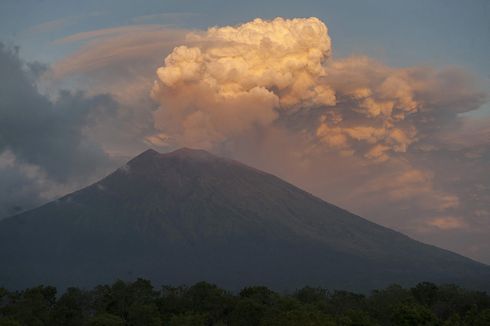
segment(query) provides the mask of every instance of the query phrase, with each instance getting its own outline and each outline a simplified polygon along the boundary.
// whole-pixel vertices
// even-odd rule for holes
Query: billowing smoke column
[[[317,18],[297,19],[277,18],[269,22],[259,19],[237,26],[215,27],[205,32],[186,35],[186,44],[175,48],[165,59],[164,65],[158,68],[152,95],[161,105],[155,115],[157,127],[163,134],[148,138],[151,142],[172,139],[176,144],[208,148],[254,133],[251,129],[282,128],[291,133],[300,131],[310,143],[329,151],[337,151],[344,156],[360,155],[372,162],[384,162],[394,154],[406,152],[410,145],[424,137],[424,121],[436,121],[442,109],[449,116],[475,108],[480,104],[482,95],[467,85],[467,76],[461,71],[437,71],[426,67],[392,68],[365,57],[352,57],[333,60],[331,56],[331,42],[326,25]]]
[[[333,91],[325,84],[320,83],[320,79],[326,75],[325,62],[331,54],[331,45],[326,26],[317,18],[285,20],[279,17],[271,21],[257,20],[234,27],[211,28],[206,33],[188,35],[188,45],[175,48],[165,60],[165,65],[157,69],[158,79],[151,94],[161,102],[163,108],[157,121],[167,122],[165,130],[177,121],[186,142],[202,144],[212,143],[243,132],[256,125],[262,126],[269,125],[278,118],[278,111],[303,109],[321,105],[335,105],[335,97]]]

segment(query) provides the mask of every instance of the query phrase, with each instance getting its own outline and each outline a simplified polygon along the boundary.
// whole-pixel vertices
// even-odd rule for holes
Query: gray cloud
[[[113,154],[122,155],[128,157],[148,147],[147,136],[155,134],[153,113],[157,108],[157,104],[150,99],[150,90],[153,84],[155,68],[161,64],[162,58],[177,44],[184,38],[186,30],[168,28],[158,25],[134,25],[128,26],[90,31],[69,36],[55,42],[55,44],[65,43],[84,42],[78,50],[54,64],[51,71],[46,75],[45,82],[52,89],[57,89],[60,85],[75,84],[77,88],[83,89],[89,94],[95,95],[102,92],[110,94],[120,104],[116,116],[100,118],[97,125],[93,126],[91,133],[105,149]]]
[[[29,207],[49,197],[47,186],[61,189],[63,185],[70,184],[74,185],[107,170],[114,165],[113,161],[95,141],[88,136],[87,129],[101,117],[115,115],[118,103],[109,95],[87,96],[80,92],[60,91],[54,100],[39,92],[37,84],[40,74],[48,68],[36,63],[25,63],[19,57],[17,49],[8,47],[0,43],[0,154],[3,154],[3,165],[0,165],[0,192],[4,192],[0,200],[0,206],[21,207]],[[12,209],[7,207],[4,212]],[[13,198],[18,197],[18,203]]]

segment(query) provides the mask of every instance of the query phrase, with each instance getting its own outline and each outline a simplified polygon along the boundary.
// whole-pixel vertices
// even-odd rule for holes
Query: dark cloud
[[[184,38],[186,31],[157,25],[133,25],[92,31],[75,34],[56,41],[55,44],[71,44],[75,42],[85,42],[80,48],[61,60],[55,63],[48,75],[51,86],[55,89],[60,85],[76,84],[76,88],[82,88],[89,94],[109,93],[120,104],[116,116],[100,117],[98,123],[91,130],[91,134],[104,144],[105,148],[118,155],[131,156],[145,149],[149,144],[147,137],[155,134],[153,113],[157,109],[157,105],[150,97],[150,90],[154,81],[154,70],[161,64],[162,58],[177,44]]]
[[[35,206],[41,202],[40,194],[42,190],[36,182],[36,180],[27,176],[28,172],[17,166],[12,153],[4,153],[0,158],[0,199],[0,218],[18,213],[29,207]]]
[[[86,179],[114,165],[112,160],[97,143],[88,134],[89,127],[101,117],[109,117],[116,114],[118,103],[109,95],[87,96],[80,92],[60,91],[54,100],[40,93],[37,86],[38,77],[48,68],[38,63],[25,63],[19,58],[18,49],[6,46],[0,43],[0,154],[4,154],[0,159],[4,162],[0,166],[0,192],[4,192],[0,199],[0,207],[8,206],[3,212],[11,212],[24,207],[30,207],[40,201],[43,196],[40,192],[48,192],[47,186],[64,185]]]

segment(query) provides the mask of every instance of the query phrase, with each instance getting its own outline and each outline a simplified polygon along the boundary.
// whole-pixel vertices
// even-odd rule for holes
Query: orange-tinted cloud
[[[335,104],[335,97],[328,85],[320,83],[320,79],[326,75],[324,64],[331,52],[330,41],[326,26],[317,18],[301,19],[286,19],[278,18],[269,22],[259,19],[237,26],[215,27],[204,33],[194,33],[187,36],[187,45],[177,47],[165,59],[164,65],[157,70],[158,77],[152,92],[153,97],[161,103],[162,109],[156,114],[157,124],[160,129],[171,128],[167,125],[180,125],[179,136],[183,142],[208,147],[249,130],[253,125],[268,126],[278,119],[279,112],[309,108],[314,106]]]
[[[451,230],[465,228],[467,227],[466,223],[461,219],[460,218],[452,217],[438,217],[428,221],[427,224],[434,227],[444,230]]]
[[[259,19],[237,26],[213,27],[207,31],[188,34],[183,45],[175,47],[156,71],[157,78],[152,91],[153,98],[159,102],[160,108],[155,115],[156,128],[168,135],[169,129],[176,142],[185,145],[211,148],[258,127],[267,128],[274,124],[284,126],[284,121],[292,121],[291,115],[309,116],[302,119],[303,125],[295,127],[309,132],[311,140],[344,156],[359,155],[373,162],[384,162],[398,153],[402,153],[428,133],[427,122],[439,120],[438,115],[449,116],[475,109],[484,101],[485,97],[466,72],[453,68],[438,70],[426,67],[393,68],[369,58],[360,56],[337,59],[331,59],[332,48],[327,26],[317,18],[299,19],[276,19],[269,21]]]

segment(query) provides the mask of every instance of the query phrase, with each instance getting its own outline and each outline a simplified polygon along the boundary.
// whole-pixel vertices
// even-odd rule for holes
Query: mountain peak
[[[166,169],[172,166],[179,166],[191,164],[191,165],[196,164],[200,165],[203,164],[213,164],[217,162],[223,162],[228,161],[201,149],[193,149],[184,147],[173,151],[162,153],[152,149],[148,149],[130,160],[127,164],[120,168],[125,174],[130,171],[134,172],[138,171],[142,174],[146,175],[150,174],[161,173],[162,169]]]
[[[51,203],[0,222],[0,286],[19,288],[41,283],[65,286],[95,284],[118,278],[144,276],[157,283],[175,285],[205,280],[235,289],[258,283],[284,290],[299,288],[306,285],[369,290],[393,283],[406,284],[422,281],[463,284],[489,289],[490,268],[455,254],[417,242],[403,235],[370,222],[326,202],[278,178],[235,161],[217,156],[204,150],[181,148],[168,153],[146,150],[113,173],[96,183]]]
[[[128,164],[133,164],[137,162],[148,161],[152,161],[156,159],[172,158],[183,159],[200,160],[198,161],[207,160],[211,160],[218,159],[219,157],[205,150],[201,149],[196,149],[185,147],[183,147],[176,150],[164,153],[161,153],[153,149],[148,149],[135,157]]]
[[[216,158],[218,157],[205,150],[201,149],[194,149],[186,147],[181,148],[174,151],[163,154],[163,155],[168,156],[183,158],[199,159],[203,159]]]
[[[156,156],[160,155],[160,153],[153,149],[148,149],[136,156],[137,157],[145,157]]]

